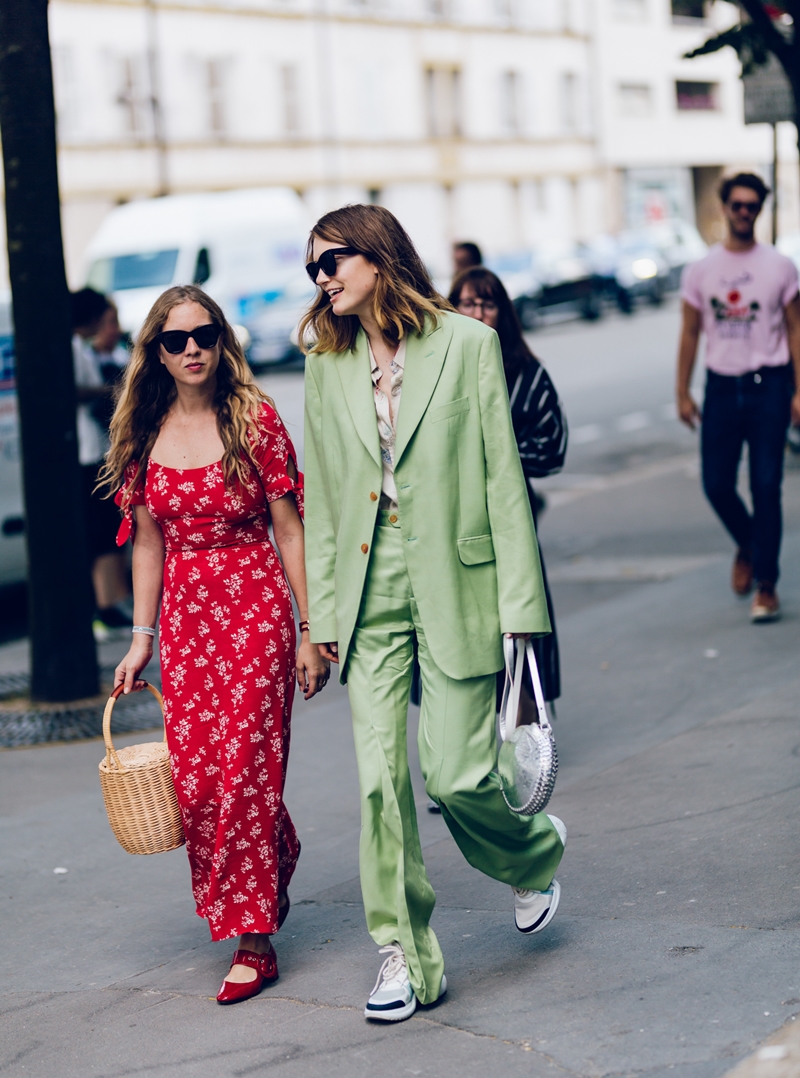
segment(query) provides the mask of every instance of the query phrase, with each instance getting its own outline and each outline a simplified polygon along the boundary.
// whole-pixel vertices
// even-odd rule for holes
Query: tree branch
[[[785,38],[775,26],[766,10],[762,0],[738,0],[761,35],[765,44],[778,58],[785,68],[792,63],[792,50]]]

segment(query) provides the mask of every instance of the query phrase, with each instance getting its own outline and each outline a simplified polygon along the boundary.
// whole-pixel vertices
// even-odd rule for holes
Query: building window
[[[428,135],[435,138],[458,137],[461,133],[461,110],[460,106],[461,88],[461,73],[459,67],[431,66],[425,69],[425,91]]]
[[[115,101],[121,112],[123,129],[126,135],[137,137],[143,136],[145,132],[147,100],[147,95],[142,76],[142,65],[136,57],[121,57],[118,61],[118,89]]]
[[[578,126],[578,76],[573,73],[565,73],[561,75],[560,86],[560,116],[562,130],[567,133],[575,133]]]
[[[706,111],[719,109],[719,87],[718,83],[705,82],[675,81],[677,109],[681,111],[693,111],[697,110]]]
[[[617,90],[619,114],[626,117],[644,117],[652,114],[652,91],[650,86],[645,84],[620,84]]]
[[[521,106],[521,77],[519,73],[514,71],[506,71],[501,75],[500,92],[500,110],[501,128],[506,134],[513,135],[519,134],[522,127]]]
[[[705,0],[671,0],[672,21],[680,22],[686,20],[703,20],[706,16],[706,4]]]
[[[217,58],[205,60],[205,86],[207,98],[207,117],[208,131],[212,137],[221,138],[227,134],[227,121],[225,101],[226,61]]]
[[[283,131],[288,136],[298,135],[301,129],[299,99],[299,78],[297,65],[281,65],[280,72],[280,79],[283,125]]]

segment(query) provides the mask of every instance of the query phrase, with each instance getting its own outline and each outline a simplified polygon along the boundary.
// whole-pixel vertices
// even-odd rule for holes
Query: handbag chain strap
[[[504,637],[505,680],[500,710],[500,734],[503,741],[508,738],[517,726],[525,663],[526,659],[530,673],[538,715],[538,723],[543,731],[552,732],[551,725],[547,716],[539,673],[532,641]]]

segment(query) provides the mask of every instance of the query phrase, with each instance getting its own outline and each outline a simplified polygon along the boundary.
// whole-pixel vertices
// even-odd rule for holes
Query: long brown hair
[[[226,484],[231,485],[235,479],[243,483],[247,477],[247,460],[253,462],[253,443],[261,401],[273,402],[256,385],[240,344],[218,304],[197,286],[174,286],[160,295],[151,309],[138,336],[124,376],[110,427],[110,446],[99,479],[99,485],[106,488],[109,496],[119,488],[129,465],[134,462],[137,467],[134,479],[128,486],[129,499],[143,476],[148,458],[164,420],[177,396],[175,380],[160,360],[158,337],[172,309],[182,304],[192,302],[200,305],[221,328],[219,365],[217,370],[214,403],[218,429],[224,448],[222,466]]]
[[[354,248],[378,269],[377,281],[373,296],[373,313],[380,330],[395,345],[409,332],[422,333],[427,316],[436,323],[440,312],[453,309],[448,301],[436,291],[426,268],[406,231],[391,212],[381,206],[356,204],[346,206],[326,214],[316,223],[309,238],[306,255],[307,261],[313,259],[313,240],[317,238]],[[300,339],[307,352],[344,352],[354,347],[360,323],[355,315],[335,316],[326,293],[319,287],[316,298],[300,323]]]
[[[490,270],[482,266],[474,266],[461,271],[452,282],[449,300],[457,309],[464,285],[469,285],[478,298],[493,301],[498,307],[498,323],[496,329],[500,342],[504,365],[508,379],[513,379],[526,364],[536,359],[524,339],[521,324],[512,302],[501,280]]]

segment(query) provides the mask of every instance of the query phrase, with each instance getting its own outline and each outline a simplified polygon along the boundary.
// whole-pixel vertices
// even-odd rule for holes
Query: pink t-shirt
[[[718,243],[699,261],[686,267],[682,275],[681,297],[702,313],[702,327],[706,334],[705,362],[709,369],[723,375],[739,376],[766,366],[782,366],[790,361],[784,310],[798,293],[798,273],[794,263],[771,246],[758,244],[746,252],[731,252]]]

